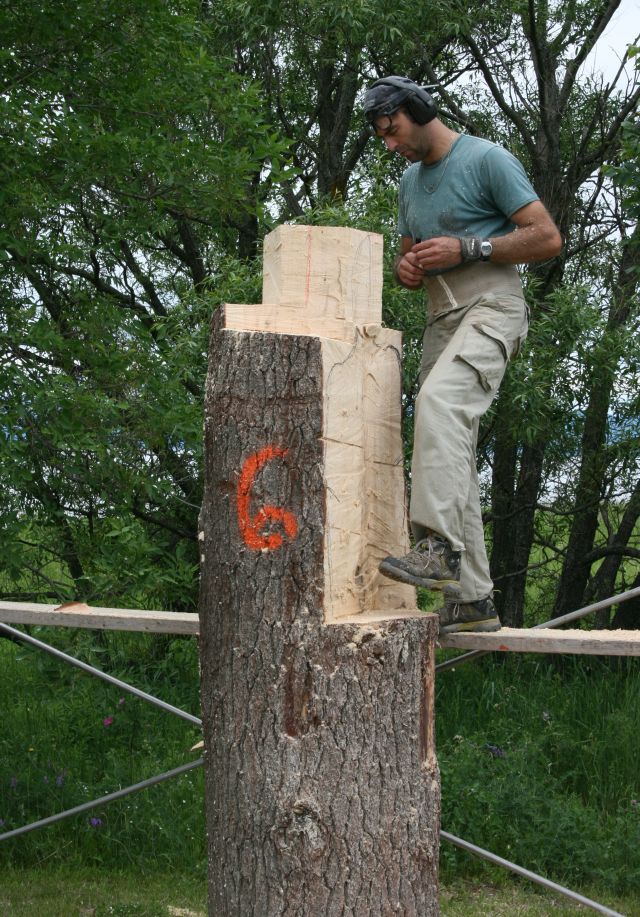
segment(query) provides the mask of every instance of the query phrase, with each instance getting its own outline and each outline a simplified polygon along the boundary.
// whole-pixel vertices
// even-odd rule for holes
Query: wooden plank
[[[161,611],[95,607],[74,601],[60,606],[52,605],[1,601],[0,606],[0,622],[11,624],[23,624],[43,626],[56,626],[158,633],[189,634],[198,634],[198,614]]]
[[[60,606],[43,604],[0,601],[0,623],[43,626],[59,626],[83,628],[198,635],[199,631],[198,614],[165,611],[94,607],[81,603],[70,603]],[[640,656],[640,631],[525,629],[502,628],[499,632],[487,634],[469,633],[442,635],[437,639],[439,647],[449,649],[518,652],[629,656]],[[383,621],[424,616],[423,612],[409,608],[401,609],[377,610],[335,619],[335,623],[378,624]]]
[[[462,633],[442,635],[438,638],[439,647],[451,649],[509,652],[554,653],[623,656],[640,656],[640,631],[604,630],[586,630],[524,629],[503,628],[495,633]]]

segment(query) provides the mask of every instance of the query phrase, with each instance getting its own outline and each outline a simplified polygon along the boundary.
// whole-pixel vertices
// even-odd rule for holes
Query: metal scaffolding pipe
[[[535,625],[529,630],[542,629],[550,629],[559,627],[583,617],[590,613],[602,610],[615,604],[623,602],[640,595],[640,587],[636,587],[619,595],[608,598],[540,624]],[[452,668],[464,662],[479,658],[493,651],[489,650],[474,650],[436,665],[436,671],[444,671]]]
[[[548,889],[563,895],[584,906],[610,917],[625,917],[622,914],[583,896],[501,857],[444,831],[440,831],[440,837],[462,849],[525,878]]]
[[[111,793],[96,800],[82,804],[72,808],[13,830],[0,834],[0,841],[24,834],[36,829],[47,826],[71,816],[90,810],[117,800],[133,793],[144,789],[203,765],[204,759],[200,758],[195,761],[178,767],[172,770]]]
[[[80,669],[146,701],[191,723],[200,727],[202,726],[202,720],[188,713],[120,680],[49,645],[31,636],[0,622],[0,636],[4,633],[13,638],[42,650]]]

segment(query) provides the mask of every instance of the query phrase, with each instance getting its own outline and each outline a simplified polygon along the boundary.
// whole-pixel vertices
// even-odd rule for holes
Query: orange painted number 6
[[[297,535],[298,525],[296,518],[290,511],[271,505],[262,506],[252,517],[250,511],[251,493],[257,474],[263,466],[276,457],[284,458],[289,450],[270,445],[247,457],[243,465],[237,488],[237,510],[241,536],[245,544],[252,550],[275,550],[282,546],[285,537],[279,532],[263,533],[266,523],[280,523],[288,539],[291,540]]]

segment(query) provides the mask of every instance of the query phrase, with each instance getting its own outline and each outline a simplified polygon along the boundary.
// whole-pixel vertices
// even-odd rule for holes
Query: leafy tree
[[[196,520],[200,502],[201,396],[205,367],[207,318],[216,299],[208,292],[234,275],[235,219],[246,208],[245,185],[258,168],[278,169],[283,146],[276,143],[261,119],[257,89],[235,73],[201,21],[198,3],[149,0],[142,5],[113,0],[101,3],[44,1],[4,9],[1,67],[0,278],[3,300],[0,336],[3,417],[0,426],[0,477],[6,498],[0,516],[4,560],[8,574],[5,596],[137,600],[172,606],[192,605],[196,584]]]
[[[395,190],[402,166],[369,140],[358,109],[363,85],[391,71],[440,84],[441,109],[452,122],[505,144],[521,157],[566,237],[564,257],[526,272],[527,293],[534,317],[527,349],[513,367],[481,435],[499,603],[507,623],[522,623],[529,566],[541,577],[565,567],[557,608],[575,604],[628,576],[623,559],[633,557],[637,456],[632,417],[637,387],[634,222],[637,218],[637,171],[629,164],[638,140],[633,120],[639,85],[584,72],[591,52],[619,5],[619,0],[501,2],[470,12],[460,0],[439,0],[417,30],[415,4],[382,0],[289,2],[152,0],[129,7],[123,0],[27,3],[2,13],[4,49],[0,54],[1,153],[0,282],[2,287],[0,477],[6,496],[0,526],[7,575],[0,591],[13,597],[69,597],[181,607],[194,601],[196,559],[195,531],[200,493],[200,425],[208,317],[218,302],[259,300],[259,242],[265,232],[280,221],[343,222],[385,233],[389,257],[395,247]],[[385,286],[385,319],[405,331],[406,427],[410,447],[413,387],[423,321],[421,298],[392,285]]]

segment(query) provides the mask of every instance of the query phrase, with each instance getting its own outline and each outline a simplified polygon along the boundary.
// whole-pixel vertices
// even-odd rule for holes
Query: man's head
[[[427,124],[437,116],[437,107],[429,91],[435,87],[422,87],[407,78],[399,76],[389,76],[377,81],[367,90],[364,100],[364,108],[365,116],[374,130],[380,118],[388,118],[400,109],[405,110],[410,118],[419,125]]]

